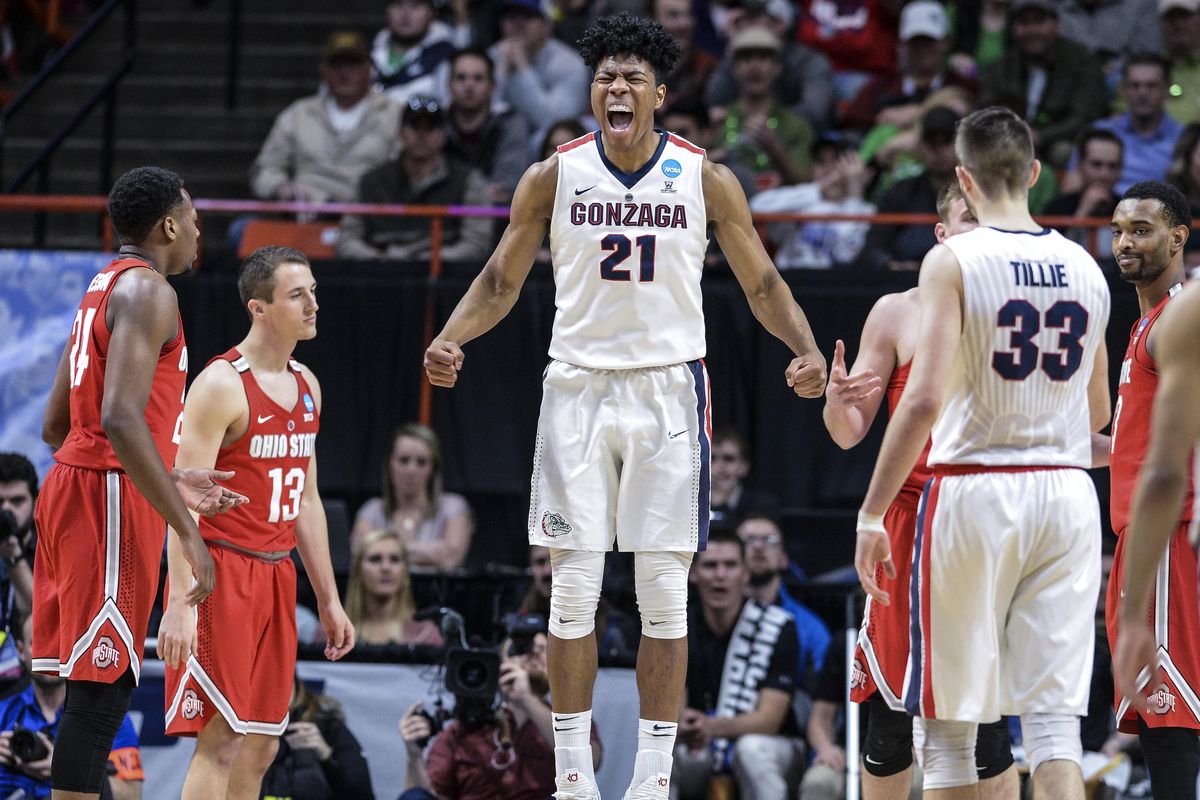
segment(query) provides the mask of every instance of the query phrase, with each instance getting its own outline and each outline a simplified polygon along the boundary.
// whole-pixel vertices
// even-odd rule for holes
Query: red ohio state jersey
[[[120,276],[131,269],[150,269],[144,261],[136,259],[117,259],[93,278],[80,304],[73,323],[68,356],[69,380],[70,429],[62,447],[54,454],[57,462],[77,467],[102,470],[122,469],[101,424],[107,356],[111,335],[105,320],[109,297]],[[188,362],[182,321],[180,317],[177,336],[163,347],[160,351],[144,416],[165,467],[172,469],[178,447]]]
[[[917,462],[903,484],[898,497],[909,501],[914,508],[919,503],[920,497],[926,483],[933,475],[927,464],[931,443],[928,439]],[[894,415],[910,373],[912,364],[912,360],[896,367],[887,385],[887,399],[890,419]]]
[[[1110,471],[1110,513],[1113,530],[1119,534],[1128,526],[1133,494],[1139,471],[1147,452],[1150,433],[1152,409],[1158,384],[1158,374],[1154,360],[1146,348],[1149,333],[1170,299],[1182,287],[1176,286],[1144,317],[1135,323],[1120,372],[1118,395],[1111,428]],[[1193,482],[1189,479],[1187,496],[1179,518],[1183,522],[1191,520],[1193,511]]]
[[[269,397],[257,383],[246,359],[234,348],[216,359],[229,361],[241,377],[249,408],[249,423],[245,435],[218,452],[215,469],[235,471],[235,477],[223,483],[230,489],[248,497],[250,502],[215,517],[200,518],[200,531],[205,540],[223,540],[242,548],[263,552],[291,550],[296,544],[295,524],[319,425],[319,416],[311,389],[304,378],[297,362],[288,360],[297,383],[297,399],[292,409],[285,409]]]

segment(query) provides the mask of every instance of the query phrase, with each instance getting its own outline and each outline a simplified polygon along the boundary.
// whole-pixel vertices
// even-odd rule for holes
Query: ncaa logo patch
[[[189,688],[185,690],[181,705],[182,716],[188,720],[192,720],[199,716],[203,715],[203,702],[194,689]]]
[[[668,178],[678,178],[682,173],[682,166],[676,159],[668,159],[663,162],[661,168],[664,175]]]
[[[120,659],[120,653],[115,647],[112,639],[107,636],[101,636],[92,652],[91,659],[94,666],[101,669],[105,669],[118,664]]]
[[[315,411],[315,404],[310,394],[306,392],[303,396],[303,402],[307,412],[312,413]]]
[[[560,514],[548,511],[543,514],[541,525],[544,534],[549,537],[556,538],[571,533],[572,528]]]

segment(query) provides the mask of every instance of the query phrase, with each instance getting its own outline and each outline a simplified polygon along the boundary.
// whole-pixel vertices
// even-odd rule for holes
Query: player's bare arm
[[[1108,359],[1106,342],[1101,338],[1094,361],[1093,369],[1088,386],[1088,400],[1091,431],[1092,468],[1108,467],[1111,448],[1110,436],[1098,432],[1109,423],[1111,416],[1111,397],[1108,382]]]
[[[446,324],[427,349],[424,364],[429,381],[436,386],[453,387],[463,363],[462,345],[490,330],[512,310],[544,239],[553,209],[558,173],[557,154],[530,167],[519,182],[512,201],[510,221],[497,247],[452,313]]]
[[[890,561],[890,547],[881,519],[918,460],[940,411],[944,392],[962,332],[962,307],[963,289],[961,272],[957,259],[947,247],[938,245],[926,255],[920,273],[920,327],[910,377],[895,414],[888,426],[867,493],[860,511],[856,544],[855,566],[864,589],[883,604],[891,602],[888,594],[880,589],[874,578],[876,564],[882,562],[890,577],[894,577],[894,567]]]
[[[233,442],[246,432],[249,422],[249,408],[238,374],[228,362],[221,360],[206,367],[193,383],[185,403],[176,463],[180,468],[213,469],[220,449]],[[195,596],[194,578],[183,540],[179,537],[168,535],[168,560],[169,591],[158,636],[157,654],[172,667],[183,664],[195,647],[196,618],[192,607],[204,598]],[[200,545],[207,552],[207,547],[201,540]]]
[[[781,728],[786,715],[791,706],[791,694],[778,689],[766,688],[760,691],[757,706],[753,711],[730,717],[716,716],[706,717],[704,733],[711,739],[718,738],[736,739],[746,734],[776,735]]]
[[[764,248],[754,228],[746,198],[735,176],[727,167],[705,160],[702,175],[707,215],[723,252],[748,299],[754,315],[767,330],[786,344],[796,356],[785,373],[787,382],[800,397],[818,398],[825,389],[827,367],[825,358],[818,350],[807,320]]]
[[[327,520],[319,492],[316,457],[314,453],[308,464],[296,525],[297,547],[306,572],[312,584],[317,601],[319,618],[326,635],[325,655],[328,660],[338,660],[353,648],[355,641],[354,629],[340,602],[330,557]],[[318,414],[322,413],[322,391],[316,376],[302,364],[300,369],[312,392]]]
[[[56,371],[43,419],[42,434],[43,441],[56,450],[61,446],[70,430],[69,381],[69,354],[72,344],[69,336]]]
[[[1160,381],[1154,404],[1150,442],[1134,496],[1125,552],[1123,596],[1119,610],[1119,636],[1113,664],[1118,689],[1140,711],[1146,713],[1146,699],[1137,691],[1136,680],[1142,669],[1151,663],[1156,650],[1152,631],[1145,623],[1156,568],[1175,530],[1186,492],[1191,456],[1200,434],[1200,407],[1195,398],[1200,395],[1200,322],[1200,285],[1190,285],[1170,303],[1155,326],[1158,332],[1156,359]]]
[[[868,432],[883,400],[882,376],[890,376],[897,366],[897,334],[909,320],[910,299],[900,294],[882,296],[874,305],[865,322],[857,355],[851,369],[847,371],[844,358],[844,342],[839,339],[836,344],[823,413],[825,425],[835,442],[844,450],[856,446]]]

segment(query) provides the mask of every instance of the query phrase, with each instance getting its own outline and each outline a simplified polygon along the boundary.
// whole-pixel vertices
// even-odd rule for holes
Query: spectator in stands
[[[1122,58],[1138,51],[1161,51],[1162,40],[1156,13],[1158,0],[1060,0],[1061,31],[1064,36],[1085,46],[1099,59],[1106,72],[1118,65]]]
[[[361,202],[382,204],[487,205],[489,201],[488,182],[479,171],[446,156],[445,114],[439,102],[432,97],[414,96],[408,100],[401,118],[400,133],[401,151],[399,157],[364,174],[360,182],[356,199]],[[403,260],[428,258],[431,244],[429,220],[419,217],[379,217],[348,215],[342,219],[337,248],[338,255],[346,258]],[[493,238],[491,220],[479,217],[450,218],[443,222],[442,258],[452,261],[483,261]]]
[[[701,146],[712,141],[713,135],[712,121],[708,107],[701,99],[676,102],[667,110],[660,113],[660,128],[675,133],[692,143]],[[728,151],[718,152],[712,151],[707,154],[710,160],[724,165],[732,171],[748,197],[753,196],[757,190],[754,175],[739,163],[728,159]]]
[[[758,212],[873,214],[876,207],[864,199],[864,191],[868,178],[868,169],[846,138],[831,133],[819,138],[813,148],[813,182],[758,192],[750,201],[751,211]],[[800,268],[828,268],[853,262],[863,247],[869,222],[833,221],[800,224],[778,223],[767,225],[767,238],[776,247],[774,261],[779,269]]]
[[[1177,141],[1171,164],[1167,174],[1167,181],[1180,190],[1189,201],[1194,217],[1200,216],[1200,123],[1190,123],[1183,131]]]
[[[34,509],[38,493],[38,479],[36,468],[24,455],[17,453],[0,453],[0,562],[0,625],[0,629],[6,628],[13,613],[29,614],[32,607],[32,566],[36,540]]]
[[[737,528],[737,536],[743,541],[748,579],[745,595],[764,606],[772,605],[781,607],[790,613],[794,619],[798,646],[796,684],[797,689],[809,686],[822,667],[831,641],[830,631],[823,621],[812,611],[789,593],[783,584],[783,576],[789,573],[789,559],[784,547],[782,531],[774,518],[751,512]]]
[[[501,38],[489,51],[496,65],[499,86],[498,97],[523,116],[534,134],[534,141],[539,140],[551,120],[586,114],[591,78],[589,71],[574,48],[550,36],[552,24],[539,0],[504,0],[501,4]]]
[[[465,48],[456,52],[451,61],[449,85],[450,102],[447,125],[447,155],[480,171],[489,181],[490,202],[502,204],[509,201],[521,176],[533,161],[529,151],[530,129],[525,119],[512,110],[494,111],[493,102],[496,87],[493,61],[484,49]]]
[[[577,118],[566,118],[553,122],[543,138],[539,153],[539,160],[544,160],[553,155],[558,147],[584,135],[589,131]]]
[[[794,796],[804,769],[804,747],[792,707],[797,661],[797,640],[791,616],[779,606],[765,606],[742,595],[747,577],[742,541],[735,535],[716,528],[710,531],[707,549],[696,554],[690,579],[697,591],[701,604],[689,608],[688,653],[685,706],[680,716],[671,784],[681,800],[703,799],[711,776],[732,771],[742,798],[784,798]]]
[[[49,798],[51,793],[51,763],[62,710],[66,697],[66,679],[42,673],[31,673],[31,681],[25,690],[0,701],[0,798]],[[137,734],[129,716],[125,715],[115,737],[109,759],[109,786],[114,800],[141,800],[144,777]],[[29,616],[15,621],[9,632],[16,638],[25,670],[30,671],[32,661],[31,650],[32,620]]]
[[[824,130],[832,124],[835,98],[832,67],[824,55],[802,44],[787,41],[789,33],[795,29],[795,7],[787,0],[744,0],[742,13],[731,27],[732,39],[742,31],[755,27],[768,28],[783,44],[781,56],[782,71],[773,83],[771,92],[777,101],[808,121],[814,130]],[[709,106],[724,107],[735,101],[738,90],[732,58],[726,58],[709,80],[706,98]]]
[[[546,672],[546,636],[544,632],[533,635],[512,635],[500,646],[503,657],[500,670],[499,691],[501,705],[465,714],[456,708],[456,718],[440,731],[434,730],[428,717],[422,714],[422,702],[415,703],[399,722],[407,756],[406,785],[402,800],[520,800],[549,797],[555,790],[553,735],[549,702],[549,682]],[[593,766],[598,770],[604,752],[594,723],[591,736]]]
[[[807,179],[811,171],[809,154],[814,136],[809,122],[778,102],[772,93],[772,87],[782,71],[782,43],[776,35],[765,28],[756,27],[744,30],[735,37],[730,46],[734,78],[737,84],[737,100],[728,107],[724,122],[712,145],[715,159],[726,158],[741,165],[754,175],[759,189],[798,183]]]
[[[900,17],[899,74],[875,77],[862,88],[842,113],[842,125],[865,130],[877,124],[887,124],[902,128],[916,126],[922,112],[921,103],[933,92],[947,86],[957,86],[966,93],[968,102],[972,102],[977,92],[976,81],[945,70],[946,57],[949,49],[949,22],[945,7],[935,0],[917,0],[904,7]]]
[[[382,470],[382,495],[365,502],[357,513],[351,535],[351,545],[355,545],[368,531],[385,528],[395,531],[405,544],[413,566],[447,570],[460,566],[468,554],[474,525],[470,508],[461,495],[443,491],[441,445],[435,431],[423,425],[411,423],[400,427],[393,435],[391,448]]]
[[[1164,46],[1164,53],[1171,63],[1172,82],[1168,92],[1167,111],[1170,116],[1185,125],[1200,121],[1200,0],[1159,0],[1159,15]]]
[[[345,610],[355,627],[358,642],[364,644],[390,644],[441,646],[442,638],[437,625],[430,621],[413,621],[413,615],[416,610],[410,578],[406,548],[399,535],[394,530],[380,529],[361,536],[352,549],[351,564],[347,587]]]
[[[456,47],[454,30],[437,19],[436,0],[390,0],[387,9],[387,27],[379,31],[372,43],[371,56],[375,66],[378,84],[386,93],[402,105],[414,96],[432,96],[444,103],[446,99],[450,59]]]
[[[1096,127],[1111,131],[1121,139],[1124,146],[1122,171],[1115,187],[1116,193],[1121,194],[1135,183],[1147,180],[1163,180],[1170,165],[1176,142],[1184,126],[1166,113],[1166,102],[1171,81],[1169,61],[1156,53],[1142,52],[1130,56],[1123,65],[1120,90],[1127,109],[1125,113],[1096,122]]]
[[[373,800],[374,796],[367,764],[360,744],[348,727],[340,705],[336,699],[315,692],[303,684],[297,675],[294,679],[288,728],[282,737],[274,760],[263,777],[261,791],[263,797],[287,798],[291,800]]]
[[[396,149],[401,107],[381,94],[371,91],[371,60],[364,40],[356,32],[337,32],[329,38],[319,70],[327,91],[297,100],[279,114],[250,171],[252,193],[260,199],[311,202],[353,202],[362,175],[386,162]]]
[[[936,213],[938,193],[946,184],[955,179],[954,169],[957,163],[954,147],[955,128],[961,115],[947,107],[935,107],[925,114],[921,122],[921,148],[923,153],[924,171],[919,175],[899,181],[890,187],[878,203],[878,213]],[[907,225],[872,224],[857,265],[866,269],[902,271],[917,270],[926,253],[937,243],[931,226],[927,222]]]
[[[1079,191],[1060,195],[1048,204],[1044,210],[1044,214],[1056,216],[1094,217],[1110,218],[1121,197],[1113,190],[1121,173],[1123,157],[1123,145],[1121,139],[1109,130],[1093,126],[1081,135],[1076,157],[1082,187]],[[1096,232],[1094,253],[1098,258],[1111,258],[1112,233],[1106,224]],[[1087,228],[1068,228],[1061,232],[1084,246],[1089,246],[1092,240]]]
[[[952,71],[965,77],[976,77],[1004,54],[1005,46],[1009,0],[961,0],[955,4],[955,26],[952,38],[954,51],[949,60],[949,66]]]
[[[669,88],[660,113],[666,114],[677,105],[703,103],[706,89],[719,62],[717,58],[710,53],[694,46],[693,42],[696,20],[692,0],[647,0],[646,14],[660,23],[680,47],[681,52],[673,71],[662,79]]]
[[[937,107],[946,107],[962,117],[973,110],[970,94],[959,86],[947,86],[930,93],[919,105],[919,114],[913,123],[905,128],[886,121],[877,123],[861,141],[858,152],[865,161],[880,172],[872,185],[872,191],[878,199],[896,182],[920,174],[924,171],[924,153],[921,132],[921,120],[928,112]]]
[[[849,101],[873,76],[895,74],[896,68],[897,17],[905,0],[796,0],[801,15],[796,37],[799,41],[825,54],[835,70],[835,86],[838,101]]]
[[[1060,35],[1059,4],[1054,0],[1012,0],[1009,27],[1012,43],[1001,58],[982,74],[980,106],[1003,105],[1021,115],[1030,125],[1038,155],[1060,169],[1069,157],[1075,138],[1082,129],[1104,114],[1106,107],[1106,92],[1103,72],[1097,59],[1082,45]]]
[[[775,516],[779,509],[779,502],[771,493],[744,485],[751,468],[748,443],[740,433],[731,429],[720,429],[714,434],[711,451],[711,488],[710,521],[734,527],[752,512]]]

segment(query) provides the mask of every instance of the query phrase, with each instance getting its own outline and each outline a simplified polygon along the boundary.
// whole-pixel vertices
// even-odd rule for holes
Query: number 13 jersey
[[[248,426],[245,434],[218,452],[214,469],[235,471],[235,476],[223,484],[249,498],[249,502],[220,515],[200,518],[200,531],[205,540],[223,540],[238,547],[263,552],[290,550],[296,545],[295,527],[310,459],[314,452],[319,416],[312,393],[296,361],[288,360],[297,384],[297,400],[291,409],[285,409],[269,397],[258,384],[247,361],[235,347],[216,358],[229,361],[242,379],[249,410]]]
[[[1028,465],[1090,467],[1091,454],[1088,386],[1097,350],[1102,344],[1111,308],[1107,283],[1094,259],[1081,247],[1050,228],[1039,233],[1011,232],[981,226],[944,242],[959,261],[963,282],[962,332],[939,418],[933,428],[929,464]]]
[[[708,241],[706,211],[702,185],[704,150],[675,135],[663,132],[653,157],[636,173],[625,173],[605,157],[600,133],[595,131],[559,147],[557,190],[549,229],[556,291],[556,312],[549,355],[556,360],[594,369],[622,369],[661,366],[697,360],[705,355],[705,333],[700,284]]]

